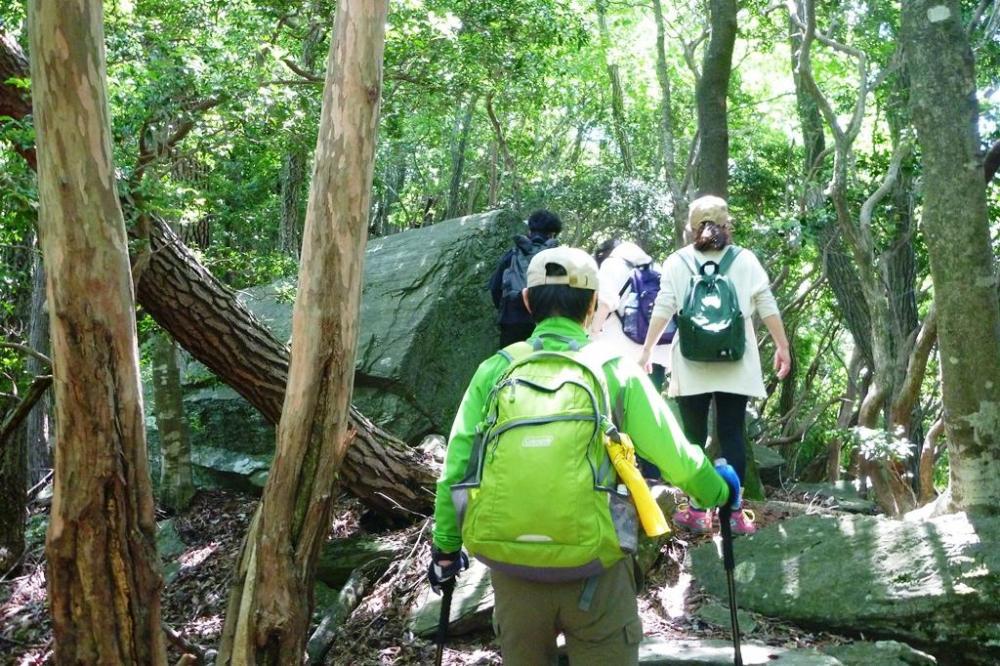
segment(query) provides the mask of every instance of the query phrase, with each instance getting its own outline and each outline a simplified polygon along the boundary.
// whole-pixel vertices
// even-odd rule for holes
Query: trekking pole
[[[438,625],[435,638],[436,648],[435,666],[441,666],[443,657],[443,651],[447,638],[450,619],[450,611],[453,594],[455,586],[455,578],[453,577],[441,583],[442,591],[441,606]]]
[[[727,504],[719,509],[720,530],[722,538],[723,560],[727,578],[727,582],[732,631],[732,637],[734,645],[734,666],[743,666],[740,644],[740,633],[738,621],[734,575],[735,561],[733,549],[733,538],[730,520],[732,513],[731,507]]]

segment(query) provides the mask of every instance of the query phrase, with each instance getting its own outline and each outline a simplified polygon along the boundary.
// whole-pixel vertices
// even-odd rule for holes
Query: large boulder
[[[1000,518],[979,518],[956,513],[922,522],[903,522],[861,515],[805,516],[781,522],[759,531],[754,537],[736,539],[736,593],[740,607],[819,629],[893,638],[924,647],[940,656],[961,654],[968,663],[997,663],[1000,659],[1000,553]],[[716,596],[727,599],[727,582],[715,543],[709,543],[692,551],[693,570],[697,580]]]
[[[408,442],[417,443],[426,434],[448,432],[462,394],[477,365],[497,349],[495,311],[485,286],[499,256],[510,246],[512,236],[521,230],[516,217],[502,210],[461,218],[368,241],[366,252],[353,403],[379,426]],[[246,487],[261,486],[274,441],[274,430],[245,400],[217,382],[203,366],[187,358],[183,377],[186,413],[192,425],[192,441],[201,481]],[[296,279],[287,279],[239,293],[240,300],[281,340],[289,340]],[[155,425],[150,417],[152,447],[156,449]],[[196,454],[201,446],[211,447],[210,455]]]

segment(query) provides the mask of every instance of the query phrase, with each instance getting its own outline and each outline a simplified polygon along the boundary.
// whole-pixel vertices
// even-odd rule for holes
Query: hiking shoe
[[[730,523],[733,534],[750,535],[756,533],[756,527],[754,523],[755,517],[752,511],[744,510],[740,510],[730,517]]]
[[[693,533],[708,533],[712,531],[712,510],[699,510],[692,507],[688,504],[682,504],[674,513],[672,517],[673,523],[678,527]]]

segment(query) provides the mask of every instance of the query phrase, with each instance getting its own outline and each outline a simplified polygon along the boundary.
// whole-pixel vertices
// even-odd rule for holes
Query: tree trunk
[[[386,3],[382,0],[342,0],[338,4],[330,52],[313,177],[307,214],[298,294],[293,311],[292,356],[288,386],[277,435],[277,451],[259,509],[241,555],[246,573],[235,581],[229,608],[239,610],[228,615],[218,662],[225,664],[300,664],[307,640],[317,557],[327,535],[337,471],[345,455],[359,319],[362,274],[381,89]]]
[[[165,664],[166,656],[162,631],[159,594],[162,582],[156,549],[154,507],[147,460],[133,298],[125,228],[116,187],[105,84],[104,32],[101,2],[89,0],[67,3],[54,0],[32,0],[29,5],[34,121],[38,139],[39,229],[46,266],[53,350],[56,438],[54,493],[46,547],[48,595],[52,621],[56,663]]]
[[[860,394],[860,373],[862,357],[856,347],[852,351],[847,367],[847,374],[848,384],[839,406],[837,421],[837,429],[842,432],[846,432],[851,425]],[[840,480],[843,439],[839,434],[831,440],[827,453],[826,476],[829,482],[834,483]]]
[[[0,33],[0,117],[7,116],[16,120],[20,120],[31,113],[31,99],[27,90],[11,83],[12,80],[27,78],[29,74],[29,66],[28,61],[13,34]],[[33,170],[37,165],[35,147],[18,145],[13,148],[28,162]]]
[[[272,423],[277,423],[280,416],[287,379],[289,352],[238,300],[235,294],[204,267],[164,221],[149,216],[148,238],[136,239],[149,242],[148,262],[136,284],[136,300],[181,346],[255,407]],[[432,510],[437,470],[412,449],[376,426],[357,410],[352,407],[349,451],[341,472],[341,480],[347,488],[372,508],[388,516],[410,520],[416,515],[428,515]],[[0,59],[6,56],[7,49],[17,47],[16,42],[5,38],[0,43]],[[0,81],[0,100],[10,92],[11,87]]]
[[[50,435],[51,427],[50,419],[51,400],[47,391],[40,399],[26,420],[25,435],[27,451],[28,484],[38,483],[52,466]],[[35,259],[33,274],[32,302],[29,323],[29,347],[45,355],[49,355],[49,316],[46,301],[44,265],[39,254]],[[29,374],[36,376],[49,373],[50,369],[37,358],[32,356],[27,359],[26,368]]]
[[[609,50],[610,40],[606,17],[607,7],[607,0],[597,0],[596,5],[600,36],[601,53],[609,78],[611,89],[612,130],[619,148],[622,164],[622,173],[628,177],[633,176],[635,169],[628,138],[624,108],[624,97],[621,82],[619,65],[609,57]]]
[[[675,248],[683,247],[687,213],[687,207],[682,185],[684,179],[677,166],[677,158],[675,128],[672,110],[672,91],[666,55],[666,33],[661,0],[653,0],[654,20],[656,27],[656,69],[657,79],[660,89],[660,148],[663,158],[664,177],[673,200],[672,215],[674,223],[673,239]]]
[[[934,500],[937,495],[934,483],[934,472],[940,452],[936,443],[944,432],[944,425],[943,418],[939,417],[932,425],[928,431],[924,441],[920,457],[919,471],[918,504],[924,505]]]
[[[176,514],[185,509],[195,493],[190,456],[190,444],[184,412],[183,399],[176,345],[172,338],[164,333],[155,335],[153,346],[153,397],[155,405],[155,416],[160,442],[161,463],[160,486],[160,504]]]
[[[24,552],[25,544],[25,534],[27,474],[27,459],[24,432],[23,428],[18,428],[7,438],[0,439],[0,503],[0,576],[4,575],[16,565]]]
[[[914,122],[922,150],[924,197],[922,226],[928,246],[937,308],[945,428],[949,449],[951,502],[954,509],[996,514],[1000,505],[1000,306],[998,302],[996,262],[992,254],[975,91],[974,63],[957,0],[914,0],[902,5],[902,39],[910,75]],[[959,224],[956,219],[956,211],[961,211]]]
[[[471,131],[474,112],[479,99],[477,94],[473,94],[467,103],[464,112],[460,117],[460,122],[456,122],[456,128],[457,142],[453,136],[452,157],[452,174],[450,182],[445,219],[452,219],[460,215],[461,205],[461,189],[463,184],[465,160],[468,141]]]
[[[700,153],[697,171],[697,188],[699,195],[711,194],[726,198],[728,194],[728,173],[729,143],[727,109],[727,98],[737,26],[737,0],[709,0],[711,35],[704,57],[701,77],[696,88],[697,115],[700,138]]]
[[[306,171],[308,159],[307,148],[308,142],[301,142],[293,137],[290,142],[291,146],[290,151],[283,158],[280,186],[281,206],[281,221],[279,231],[279,239],[280,251],[298,259],[301,242],[303,211],[302,202],[306,179]],[[309,10],[311,20],[304,40],[298,64],[306,72],[313,72],[316,66],[319,45],[322,39],[327,22],[324,18],[319,3],[314,1]],[[304,95],[300,102],[300,108],[305,109]]]

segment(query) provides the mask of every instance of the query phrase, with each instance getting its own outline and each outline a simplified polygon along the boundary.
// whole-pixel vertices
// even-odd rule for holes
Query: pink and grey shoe
[[[712,517],[713,513],[712,509],[704,510],[695,509],[688,504],[682,504],[673,514],[672,518],[674,525],[689,532],[701,534],[712,532]]]
[[[730,518],[731,529],[734,534],[747,535],[753,535],[756,531],[756,527],[754,523],[755,517],[752,511],[742,509],[735,512]]]

